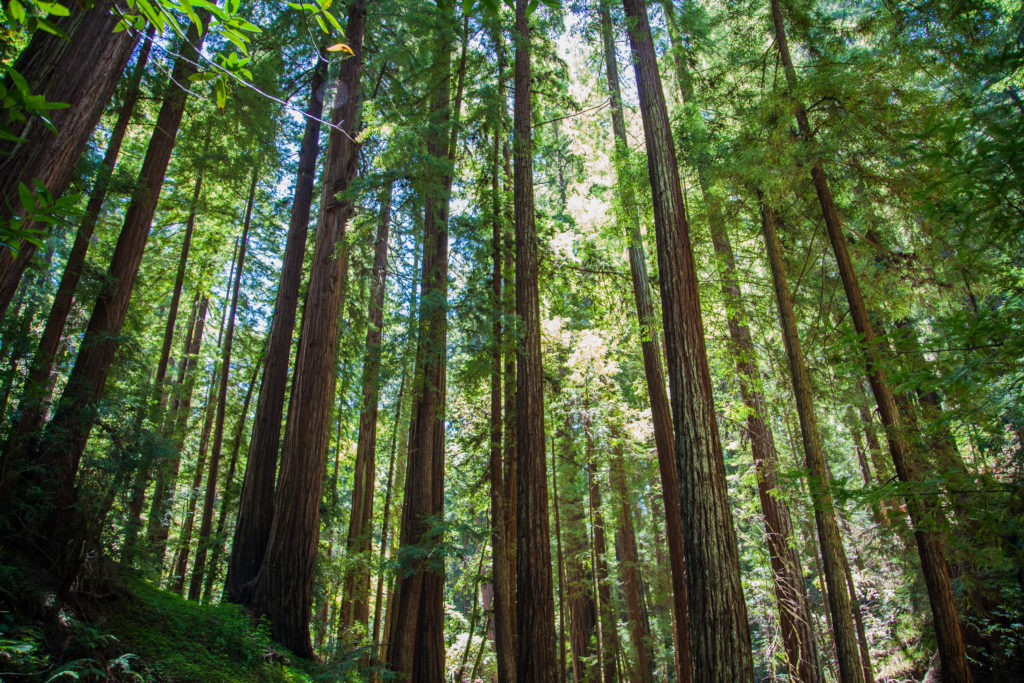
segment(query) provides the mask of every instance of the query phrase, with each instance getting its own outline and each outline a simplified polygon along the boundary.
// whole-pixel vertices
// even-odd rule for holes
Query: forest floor
[[[109,560],[101,561],[102,575],[57,608],[54,594],[44,590],[34,578],[40,576],[28,567],[10,562],[10,558],[0,556],[0,680],[39,681],[83,680],[230,683],[248,681],[275,683],[336,679],[318,667],[296,657],[272,641],[264,624],[256,624],[234,604],[200,605],[158,588]]]

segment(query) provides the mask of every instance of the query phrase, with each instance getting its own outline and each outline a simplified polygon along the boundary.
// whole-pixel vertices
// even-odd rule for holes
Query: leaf
[[[19,0],[10,0],[8,7],[9,12],[14,19],[20,23],[24,24],[26,19],[26,13],[24,7]]]
[[[35,199],[30,189],[22,182],[18,186],[18,194],[23,207],[28,211],[33,211],[36,207]]]
[[[330,52],[335,52],[342,51],[346,52],[350,54],[354,54],[351,48],[347,44],[341,43],[337,43],[326,48]]]
[[[463,0],[463,4],[462,8],[464,16],[469,15],[472,13],[476,5],[476,0]]]

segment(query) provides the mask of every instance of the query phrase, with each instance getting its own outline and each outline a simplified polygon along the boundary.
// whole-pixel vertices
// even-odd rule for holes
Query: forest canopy
[[[506,0],[319,0],[279,3],[196,0],[3,0],[0,38],[0,676],[18,680],[296,680],[466,682],[1006,681],[1024,678],[1024,8],[1006,0],[829,3],[818,0]]]

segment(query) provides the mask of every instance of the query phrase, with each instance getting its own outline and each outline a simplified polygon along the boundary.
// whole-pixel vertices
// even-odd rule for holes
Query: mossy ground
[[[1,558],[0,568],[0,680],[54,681],[73,680],[137,681],[177,683],[298,682],[336,679],[320,666],[297,658],[272,640],[265,625],[255,623],[235,605],[200,605],[154,587],[136,574],[109,563],[100,582],[102,589],[78,593],[61,606],[30,567]]]

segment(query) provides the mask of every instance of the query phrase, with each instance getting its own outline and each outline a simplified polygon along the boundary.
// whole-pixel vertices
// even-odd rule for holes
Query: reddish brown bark
[[[31,438],[42,426],[42,420],[48,409],[54,379],[51,375],[54,361],[85,261],[86,255],[121,147],[140,93],[140,83],[148,61],[153,31],[151,28],[144,39],[113,128],[85,210],[85,215],[80,223],[59,284],[25,382],[22,396],[4,450],[4,463],[21,460]]]
[[[774,213],[766,203],[762,203],[762,226],[776,297],[778,313],[783,336],[800,425],[808,481],[822,557],[822,566],[828,590],[828,601],[836,649],[840,680],[859,683],[864,681],[852,615],[850,597],[845,575],[846,557],[836,517],[812,396],[812,389],[797,330],[794,309],[786,278],[781,244],[778,237]]]
[[[202,520],[189,588],[188,600],[199,601],[213,521],[226,414],[227,395],[236,316],[242,276],[244,269],[259,170],[257,166],[253,171],[248,194],[246,213],[239,245],[230,305],[222,349],[217,404],[208,475],[205,494]]]
[[[233,438],[231,454],[227,473],[225,477],[215,533],[212,538],[213,551],[204,581],[202,600],[203,604],[208,604],[212,598],[213,590],[225,544],[224,533],[226,521],[230,510],[234,504],[234,477],[235,473],[252,396],[262,363],[262,358],[253,369],[253,374],[249,381]]]
[[[288,366],[297,307],[313,192],[324,98],[327,63],[318,59],[313,71],[290,219],[273,317],[267,341],[266,359],[253,424],[253,429],[225,583],[225,600],[238,603],[249,604],[256,576],[265,551],[273,516],[273,497],[287,381]]]
[[[726,493],[724,464],[716,421],[701,316],[695,266],[683,202],[675,151],[644,0],[624,0],[645,134],[654,208],[662,306],[679,480],[687,569],[687,595],[689,610],[690,658],[693,679],[703,682],[752,680],[753,676],[750,636],[740,579],[738,550]]]
[[[353,53],[342,62],[338,77],[338,89],[330,120],[338,127],[331,131],[326,155],[322,204],[294,372],[292,398],[287,417],[278,483],[274,499],[274,517],[252,599],[255,611],[269,616],[273,637],[303,658],[313,655],[309,632],[314,572],[320,528],[320,508],[338,332],[338,316],[345,259],[344,231],[353,206],[346,193],[356,173],[356,113],[365,24],[366,2],[358,0],[349,4],[346,41]]]
[[[137,187],[127,210],[107,274],[108,286],[98,296],[74,365],[55,413],[47,427],[40,444],[30,456],[43,474],[40,483],[51,510],[38,529],[47,531],[50,561],[64,568],[64,581],[71,581],[81,559],[82,545],[72,541],[83,525],[75,510],[77,494],[75,484],[79,462],[93,425],[97,403],[101,399],[112,360],[119,344],[120,334],[150,231],[152,220],[188,95],[175,84],[186,82],[195,69],[196,52],[205,38],[205,27],[193,27],[189,31],[190,41],[174,64],[171,83],[164,98],[142,166]]]
[[[633,520],[633,507],[626,482],[625,467],[621,446],[617,446],[611,463],[610,476],[612,486],[619,500],[617,512],[618,522],[617,546],[621,556],[619,563],[619,579],[622,586],[631,636],[637,657],[637,681],[645,683],[653,680],[654,664],[654,656],[650,642],[651,636],[649,620],[642,604],[642,583],[641,568],[637,548]]]
[[[878,406],[879,415],[885,429],[896,474],[901,482],[912,485],[920,481],[917,458],[910,448],[893,392],[888,381],[877,342],[860,289],[857,274],[849,254],[842,224],[820,158],[811,162],[811,176],[844,289],[855,329],[860,337],[866,375]],[[944,679],[952,683],[970,683],[972,676],[969,668],[964,640],[955,604],[942,540],[939,532],[928,527],[943,514],[929,497],[910,494],[905,498],[928,592]],[[790,94],[794,97],[797,90],[797,79],[789,49],[779,0],[770,0],[776,42]],[[809,143],[813,136],[805,108],[801,102],[795,101],[795,113],[801,138]]]
[[[678,477],[674,451],[674,439],[669,402],[661,360],[661,349],[658,340],[658,323],[652,298],[635,194],[628,182],[617,183],[629,247],[628,252],[637,317],[642,332],[640,341],[662,487],[666,504],[665,522],[671,568],[673,632],[677,681],[686,683],[690,680],[688,619],[682,525],[679,506]],[[611,111],[617,163],[622,164],[629,149],[622,106],[617,63],[608,0],[602,0],[599,7],[607,77],[612,103]]]
[[[432,559],[441,540],[436,529],[443,521],[444,457],[444,418],[447,370],[448,217],[459,113],[463,88],[467,35],[462,35],[463,49],[458,68],[454,107],[451,102],[451,39],[441,32],[434,47],[434,67],[438,79],[429,108],[434,131],[427,140],[427,153],[448,169],[428,185],[424,199],[423,256],[417,358],[413,387],[413,405],[400,535],[400,548],[416,548],[424,554],[411,562],[404,576],[398,577],[393,628],[387,650],[388,668],[412,681],[426,682],[444,679],[443,601],[444,567],[442,558]],[[436,7],[440,19],[452,16],[452,5],[445,0],[439,0]]]
[[[517,385],[516,398],[517,576],[516,600],[517,642],[516,672],[518,680],[536,683],[553,683],[558,677],[554,623],[553,587],[549,539],[548,498],[546,470],[542,358],[541,354],[537,240],[535,221],[533,184],[530,31],[526,0],[515,0],[515,23],[516,39],[514,84],[514,209],[516,274],[515,278],[516,310],[520,323],[516,355]]]
[[[375,487],[378,404],[380,384],[381,347],[383,328],[383,310],[386,291],[385,284],[387,272],[392,187],[389,182],[383,193],[374,250],[374,259],[369,299],[368,322],[362,381],[362,403],[357,440],[352,502],[347,541],[346,560],[350,563],[343,582],[339,627],[343,633],[354,624],[360,624],[362,634],[368,630],[370,578],[369,568],[372,533],[373,502]]]
[[[196,378],[195,366],[201,346],[210,299],[205,295],[199,303],[195,330],[189,332],[181,362],[178,369],[177,390],[167,422],[171,431],[172,453],[168,461],[158,464],[156,483],[148,520],[147,537],[158,574],[162,571],[167,539],[169,533],[168,510],[175,491],[186,434],[187,422],[191,414],[191,404]]]
[[[91,9],[83,10],[81,5],[72,3],[70,16],[52,18],[53,23],[71,37],[71,42],[39,29],[14,65],[28,83],[32,94],[44,96],[47,101],[68,103],[68,108],[50,110],[47,115],[57,132],[45,126],[39,117],[31,116],[25,123],[10,125],[8,131],[24,139],[19,142],[3,141],[0,146],[0,221],[6,222],[16,215],[25,213],[17,191],[21,183],[34,192],[36,181],[41,182],[55,199],[62,195],[71,179],[76,165],[123,73],[135,42],[134,33],[127,31],[112,33],[120,17],[112,11],[115,4],[112,0],[101,0]],[[34,245],[23,241],[16,255],[8,247],[0,247],[0,319],[4,315],[34,250]],[[39,227],[28,224],[22,228]]]

